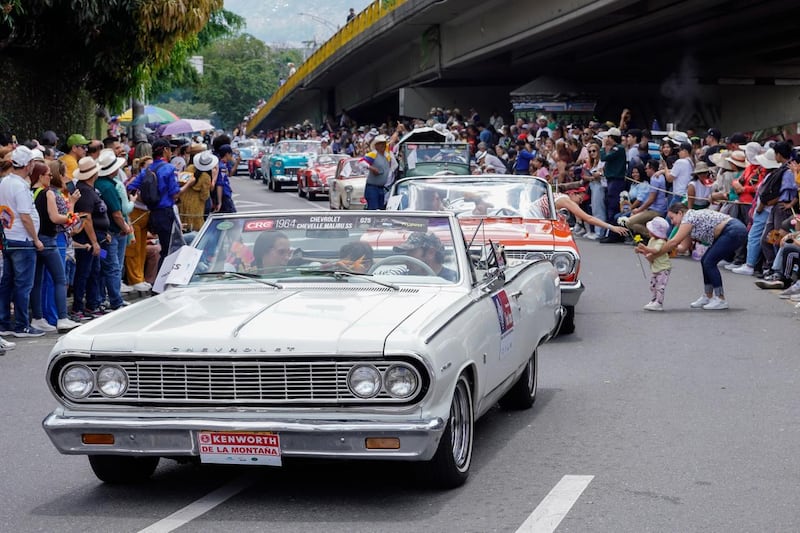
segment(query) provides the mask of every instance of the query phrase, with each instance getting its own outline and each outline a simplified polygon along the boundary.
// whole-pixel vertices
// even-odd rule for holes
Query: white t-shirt
[[[671,174],[673,177],[673,195],[678,196],[682,196],[686,194],[687,187],[692,178],[693,167],[691,161],[687,158],[681,158],[675,162],[671,170]]]
[[[30,236],[19,218],[19,214],[27,214],[31,216],[35,230],[38,234],[40,224],[38,212],[33,204],[33,195],[28,181],[22,177],[12,173],[0,182],[0,218],[2,222],[6,239],[16,241],[33,241],[32,235]]]

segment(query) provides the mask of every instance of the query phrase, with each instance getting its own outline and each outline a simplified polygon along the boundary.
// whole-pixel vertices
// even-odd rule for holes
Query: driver
[[[456,282],[458,278],[457,272],[444,266],[444,247],[438,237],[431,233],[417,232],[412,232],[404,243],[393,248],[396,253],[404,253],[410,257],[420,260],[429,266],[437,276],[452,282]]]
[[[278,231],[265,231],[259,235],[255,242],[253,247],[254,263],[256,268],[261,269],[265,267],[286,266],[291,256],[290,241],[285,233]]]
[[[483,198],[475,198],[475,206],[472,212],[473,215],[480,216],[488,216],[488,210],[494,206]]]

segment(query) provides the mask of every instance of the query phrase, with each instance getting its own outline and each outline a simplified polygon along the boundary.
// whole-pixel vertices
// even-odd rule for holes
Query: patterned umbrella
[[[144,114],[137,118],[135,124],[167,124],[179,120],[179,117],[172,112],[162,108],[150,105],[144,105]],[[131,123],[133,120],[133,112],[131,107],[118,117],[121,123]]]
[[[160,135],[174,135],[195,132],[214,130],[214,126],[205,120],[189,119],[179,119],[163,127],[160,131]]]

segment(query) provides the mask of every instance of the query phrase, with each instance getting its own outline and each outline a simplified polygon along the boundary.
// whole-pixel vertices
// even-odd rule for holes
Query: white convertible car
[[[515,260],[506,265],[501,249],[488,242],[467,242],[454,215],[445,213],[313,212],[234,213],[210,218],[181,260],[170,267],[172,284],[161,294],[81,326],[58,341],[49,358],[46,380],[59,405],[43,422],[44,429],[60,453],[86,455],[98,479],[112,483],[139,481],[152,475],[161,457],[187,462],[280,466],[285,458],[391,459],[429,463],[421,470],[438,487],[455,487],[465,482],[471,465],[474,421],[498,402],[509,408],[529,408],[537,395],[538,348],[557,331],[563,315],[558,273],[547,259]]]

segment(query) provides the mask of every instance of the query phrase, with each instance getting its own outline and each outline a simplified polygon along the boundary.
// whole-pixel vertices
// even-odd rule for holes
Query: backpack
[[[153,210],[157,208],[161,200],[161,196],[159,190],[159,183],[156,171],[157,165],[153,164],[147,168],[138,188],[139,192],[139,198],[149,210]]]
[[[784,164],[772,171],[764,180],[759,190],[759,197],[761,204],[767,206],[776,204],[781,194],[783,173],[787,170],[788,166]]]

